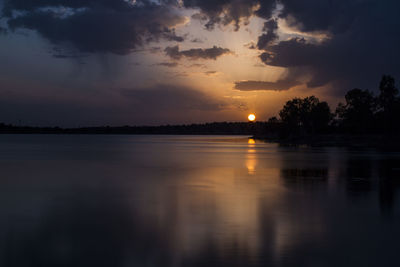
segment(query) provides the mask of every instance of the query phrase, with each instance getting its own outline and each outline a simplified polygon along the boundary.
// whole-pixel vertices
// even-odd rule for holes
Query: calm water
[[[255,143],[246,137],[200,136],[112,136],[0,135],[0,266],[108,266],[117,267],[140,266],[315,266],[400,266],[400,153],[385,153],[372,150],[350,150],[343,148],[282,147],[276,144]]]

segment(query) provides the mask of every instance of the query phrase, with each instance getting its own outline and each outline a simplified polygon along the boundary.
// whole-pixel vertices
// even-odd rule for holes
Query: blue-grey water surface
[[[400,186],[400,153],[384,152],[368,149],[291,147],[255,141],[242,136],[138,136],[66,135],[0,135],[0,266],[78,266],[104,266],[117,267],[140,266],[222,266],[317,266],[400,266],[400,210],[398,193]]]

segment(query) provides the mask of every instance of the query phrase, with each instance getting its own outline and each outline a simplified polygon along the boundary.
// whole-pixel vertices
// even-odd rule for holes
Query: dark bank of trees
[[[374,96],[369,90],[354,89],[348,92],[345,97],[346,101],[346,104],[340,104],[336,111],[338,119],[337,123],[342,131],[353,133],[394,133],[399,132],[400,114],[400,97],[398,96],[399,92],[395,85],[395,81],[393,77],[384,75],[379,86],[379,96]]]
[[[319,133],[327,131],[330,123],[333,117],[331,113],[329,105],[325,102],[320,102],[320,100],[314,96],[310,96],[303,99],[295,98],[287,102],[279,113],[281,120],[284,125],[284,130],[296,134],[310,134]]]
[[[295,98],[287,102],[279,113],[280,118],[279,123],[281,124],[278,130],[281,135],[308,135],[330,133],[355,134],[394,134],[400,132],[400,101],[399,92],[395,85],[395,79],[388,75],[384,75],[379,85],[379,94],[375,95],[370,91],[356,88],[347,92],[345,96],[345,103],[340,103],[335,111],[331,111],[327,102],[321,101],[317,98],[313,96],[307,97],[303,99],[299,98]]]

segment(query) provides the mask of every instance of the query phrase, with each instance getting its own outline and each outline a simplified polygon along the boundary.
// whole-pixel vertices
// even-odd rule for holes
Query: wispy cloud
[[[176,46],[166,47],[165,50],[166,55],[172,58],[173,59],[178,60],[184,57],[194,60],[203,59],[210,59],[215,60],[219,57],[226,54],[230,54],[233,52],[228,49],[215,46],[211,48],[205,48],[207,49],[199,48],[194,48],[186,50],[179,50],[179,46],[177,44]]]

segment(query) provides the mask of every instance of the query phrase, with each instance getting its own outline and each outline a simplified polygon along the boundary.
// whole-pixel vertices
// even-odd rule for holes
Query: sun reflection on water
[[[248,141],[248,147],[246,155],[246,160],[245,162],[247,170],[249,175],[254,175],[256,170],[256,165],[257,163],[255,145],[256,143],[254,139],[253,138],[249,138]]]

